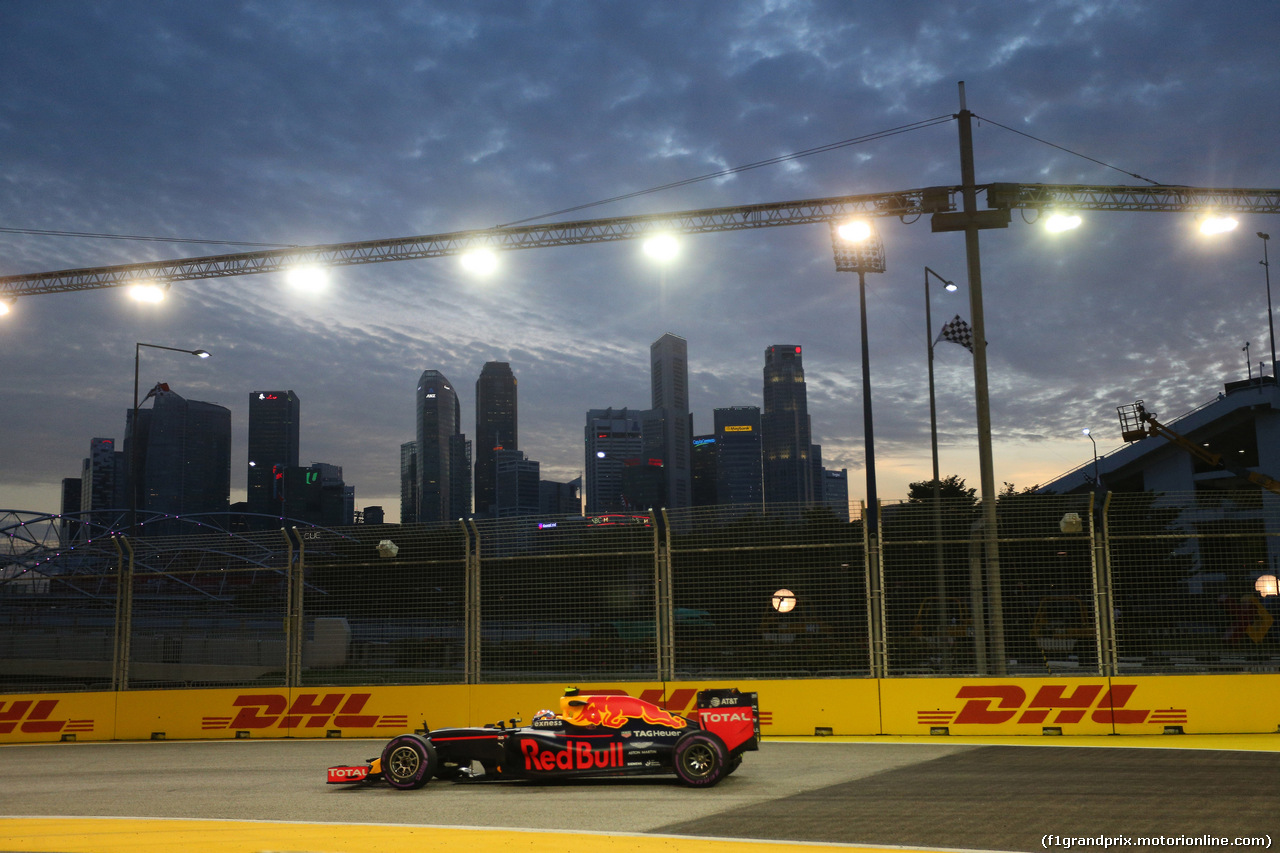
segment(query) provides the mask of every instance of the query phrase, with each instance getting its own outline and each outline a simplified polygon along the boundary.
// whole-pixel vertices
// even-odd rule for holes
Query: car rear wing
[[[758,694],[751,692],[742,692],[735,688],[720,688],[699,690],[696,700],[696,718],[700,727],[717,735],[724,741],[730,752],[736,754],[746,751],[758,750],[760,735],[760,721]]]

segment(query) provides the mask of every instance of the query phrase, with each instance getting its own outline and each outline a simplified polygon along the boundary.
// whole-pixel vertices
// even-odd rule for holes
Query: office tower
[[[847,469],[831,470],[824,469],[822,476],[822,490],[821,501],[823,505],[829,508],[842,520],[848,522],[850,518],[848,488]]]
[[[283,497],[283,513],[286,517],[325,527],[333,527],[353,524],[354,518],[354,487],[346,485],[343,480],[342,467],[326,463],[314,463],[308,467],[295,466],[284,470],[282,491]]]
[[[495,496],[496,453],[500,450],[518,450],[517,382],[508,362],[486,362],[476,383],[474,470],[474,492],[475,514],[481,517],[490,515]]]
[[[226,513],[229,509],[231,456],[231,414],[229,409],[215,404],[187,399],[159,384],[149,396],[154,400],[152,409],[139,409],[135,437],[130,410],[127,426],[134,449],[138,480],[138,509],[176,516],[204,513]],[[183,528],[167,524],[162,532],[176,532]],[[149,526],[148,530],[157,531],[159,526]]]
[[[691,505],[692,496],[691,431],[688,390],[687,341],[668,332],[650,346],[652,411],[645,428],[648,458],[662,458],[666,497],[662,504],[669,507],[686,507]]]
[[[811,437],[801,347],[796,345],[775,345],[766,349],[765,358],[763,400],[764,404],[761,419],[764,495],[766,504],[798,503],[812,503],[814,492],[810,461]]]
[[[426,522],[446,521],[457,518],[451,498],[454,482],[452,460],[458,453],[452,442],[453,436],[460,435],[460,406],[456,393],[448,379],[439,371],[428,369],[419,378],[416,395],[418,502],[418,520]]]
[[[384,508],[379,505],[370,505],[363,508],[363,523],[370,525],[381,525],[385,523],[385,517]]]
[[[578,477],[566,483],[544,480],[539,480],[539,514],[553,516],[577,516],[583,514],[581,497],[582,478]]]
[[[760,506],[764,498],[762,462],[761,410],[754,406],[715,408],[713,415],[717,453],[716,496],[718,504],[746,504]]]
[[[536,461],[527,459],[522,451],[511,449],[497,451],[495,461],[495,495],[491,515],[496,518],[513,517],[538,514],[540,510],[540,464]]]
[[[594,409],[586,412],[585,439],[585,514],[591,515],[625,510],[622,479],[625,460],[641,458],[643,447],[642,426],[638,414],[625,408],[616,411],[610,408],[604,410]]]
[[[691,486],[691,506],[714,506],[717,502],[716,492],[717,478],[717,449],[715,435],[693,436],[692,445],[691,468],[692,477]]]
[[[65,545],[77,541],[81,527],[80,522],[76,519],[70,517],[78,514],[81,510],[82,482],[81,478],[64,478],[61,483],[61,491],[59,533],[61,543]]]
[[[472,443],[463,434],[459,433],[450,437],[449,447],[450,461],[450,488],[448,521],[472,516]]]
[[[247,490],[246,501],[248,513],[281,516],[279,491],[276,487],[274,475],[278,469],[299,467],[300,425],[300,400],[292,390],[251,392],[249,398],[247,456]],[[259,518],[253,526],[265,526],[270,522]]]
[[[419,489],[417,465],[417,440],[400,444],[400,497],[401,501],[400,518],[400,524],[416,523],[419,518],[418,501],[420,496]]]
[[[128,507],[127,477],[124,453],[116,450],[115,440],[108,438],[92,438],[90,446],[90,456],[83,460],[81,475],[81,490],[80,507],[82,512],[88,513],[83,518],[98,525],[111,526]]]

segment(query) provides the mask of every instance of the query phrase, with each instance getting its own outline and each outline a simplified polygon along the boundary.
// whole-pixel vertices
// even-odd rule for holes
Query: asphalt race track
[[[18,745],[0,747],[0,851],[65,851],[168,850],[180,842],[186,853],[213,850],[401,851],[456,848],[543,850],[725,850],[741,843],[674,841],[671,836],[944,849],[1040,851],[1044,835],[1075,837],[1119,836],[1258,837],[1280,842],[1280,754],[1280,735],[1257,735],[1226,741],[1230,749],[1139,748],[1137,744],[1207,743],[1195,736],[1105,739],[1109,746],[1067,746],[1062,739],[1010,739],[978,745],[935,738],[919,742],[768,741],[732,776],[710,791],[688,790],[667,777],[546,784],[433,782],[418,792],[397,792],[381,786],[328,786],[323,777],[328,765],[356,763],[378,753],[383,740],[266,740]],[[611,834],[615,836],[479,832],[476,828]],[[161,819],[165,821],[72,821],[68,817]],[[218,820],[236,823],[194,824],[176,819]],[[1182,849],[1224,849],[1219,845],[1184,845]]]

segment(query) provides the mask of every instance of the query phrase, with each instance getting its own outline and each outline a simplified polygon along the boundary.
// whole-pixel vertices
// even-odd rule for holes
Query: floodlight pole
[[[979,231],[983,226],[978,212],[972,133],[972,113],[967,109],[963,80],[959,84],[960,111],[957,115],[959,132],[964,226],[973,344],[976,407],[986,576],[985,588],[990,602],[990,649],[994,659],[994,675],[1005,675],[1007,667],[1004,637],[1001,578],[997,533],[996,494],[993,466],[990,405],[987,376],[986,342],[982,295]],[[983,641],[983,628],[975,617],[975,643]]]

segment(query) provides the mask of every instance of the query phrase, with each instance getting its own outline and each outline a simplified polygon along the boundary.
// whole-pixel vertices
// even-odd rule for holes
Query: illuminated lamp
[[[1200,220],[1199,229],[1202,234],[1211,236],[1231,232],[1238,226],[1238,221],[1231,216],[1218,214],[1206,214]]]
[[[324,289],[328,283],[328,273],[323,267],[312,265],[304,265],[290,268],[286,273],[286,282],[295,289],[306,292],[318,292]]]
[[[872,229],[870,223],[860,220],[840,224],[835,230],[840,239],[849,242],[864,242],[872,236]]]
[[[1280,595],[1280,582],[1275,574],[1265,574],[1256,579],[1254,590],[1263,598]]]
[[[1082,219],[1079,215],[1059,212],[1054,212],[1048,216],[1045,222],[1045,230],[1051,233],[1059,233],[1079,228],[1082,223]]]
[[[12,309],[12,303],[8,300],[0,299],[0,317],[10,313]]]
[[[797,600],[795,595],[791,590],[783,588],[778,590],[773,594],[771,604],[774,610],[780,613],[787,613],[793,610],[797,604]]]
[[[658,234],[646,239],[642,245],[642,249],[645,254],[657,261],[664,262],[672,260],[679,254],[679,243],[673,235],[667,234]]]
[[[133,284],[129,289],[130,297],[138,302],[147,303],[158,303],[164,300],[168,285],[162,285],[148,281]]]
[[[464,270],[474,275],[487,276],[495,272],[498,266],[498,259],[496,253],[487,248],[475,248],[460,255],[459,261]]]

